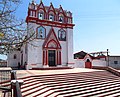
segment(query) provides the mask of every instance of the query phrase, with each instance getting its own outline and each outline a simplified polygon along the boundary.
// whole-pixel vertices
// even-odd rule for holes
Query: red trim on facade
[[[48,64],[48,50],[52,50],[51,49],[56,51],[56,64],[61,64],[61,58],[61,54],[58,54],[58,50],[61,50],[61,46],[58,40],[53,28],[51,28],[49,33],[48,34],[46,39],[43,44],[43,51],[44,49],[47,50],[46,53],[47,51],[46,55],[45,59],[46,57],[46,62],[45,60],[47,66]],[[51,43],[55,44],[55,47],[49,47],[49,44]],[[58,59],[59,57],[60,59]],[[60,60],[60,61],[59,62],[59,60]]]
[[[46,12],[45,7],[42,1],[41,1],[37,8],[37,12],[38,11],[41,9],[43,9],[46,14]],[[41,4],[43,8],[40,8]]]
[[[51,48],[56,49],[60,49],[57,42],[53,39],[51,40],[47,43],[47,44],[45,48]],[[56,44],[57,47],[56,48],[54,47],[48,47],[51,42]]]
[[[54,13],[54,17],[56,14],[56,12],[54,7],[52,3],[51,4],[48,10],[48,16],[50,12],[51,11]],[[53,10],[49,10],[52,8]]]
[[[48,34],[48,35],[44,43],[43,44],[43,48],[48,48],[49,43],[52,41],[55,41],[53,42],[57,43],[57,47],[53,49],[61,49],[61,46],[58,40],[53,28],[51,28],[49,33]],[[53,35],[52,39],[49,40],[49,39],[51,35]]]
[[[58,59],[58,50],[57,53],[57,66],[59,64]]]
[[[45,51],[43,49],[43,66],[45,62]]]
[[[46,52],[47,53],[45,49],[45,56],[44,61],[44,65],[48,64],[47,63],[46,60],[47,56]]]
[[[89,59],[90,57],[90,61],[94,60],[92,58],[89,54],[86,54],[84,58],[84,60]],[[88,57],[87,58],[87,56],[88,56]]]
[[[61,23],[58,21],[53,21],[45,20],[41,20],[35,17],[27,17],[26,20],[27,23],[32,22],[30,23],[34,23],[45,26],[49,26],[63,28],[69,28],[73,29],[73,26],[75,26],[75,24]]]
[[[68,11],[66,12],[66,10],[63,10],[62,5],[61,7],[61,4],[59,8],[54,8],[53,4],[51,2],[50,6],[44,6],[43,2],[41,1],[39,5],[36,4],[36,6],[33,2],[33,4],[37,9],[28,8],[28,18],[30,15],[30,11],[34,11],[33,10],[35,11],[35,15],[38,19],[38,13],[40,10],[44,11],[44,19],[49,20],[49,16],[50,12],[52,12],[54,16],[54,21],[60,22],[59,21],[59,14],[62,14],[64,18],[64,22],[67,23],[69,22],[67,22],[69,17],[70,19],[71,17],[71,24],[72,22],[72,13]],[[69,13],[70,15],[71,16],[67,16],[67,13]],[[31,5],[32,5],[32,4],[31,3]],[[27,19],[26,20],[27,22]],[[33,19],[33,21],[34,21],[34,20]]]
[[[64,11],[61,5],[60,6],[58,13],[58,15],[59,17],[59,14],[63,14],[64,18],[66,16]]]
[[[59,51],[59,65],[61,65],[61,51]]]
[[[48,65],[48,51],[46,49],[46,65]]]
[[[60,6],[58,13],[58,20],[61,13],[62,14],[64,19],[64,22],[67,22],[67,17],[61,5]]]

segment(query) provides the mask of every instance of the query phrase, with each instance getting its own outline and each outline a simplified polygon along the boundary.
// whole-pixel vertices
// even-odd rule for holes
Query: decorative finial
[[[35,3],[35,0],[32,0],[32,3]]]
[[[42,0],[39,1],[42,2]]]
[[[49,3],[52,5],[52,2]]]
[[[61,4],[60,7],[62,7]]]

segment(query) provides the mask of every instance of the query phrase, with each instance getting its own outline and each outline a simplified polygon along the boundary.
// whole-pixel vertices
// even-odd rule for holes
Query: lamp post
[[[108,52],[109,54],[109,49],[107,49],[107,66],[109,66],[109,55]]]

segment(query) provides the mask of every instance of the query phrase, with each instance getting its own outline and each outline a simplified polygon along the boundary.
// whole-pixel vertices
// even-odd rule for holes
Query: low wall
[[[85,68],[85,60],[80,59],[76,59],[74,60],[75,64],[74,66],[77,68]],[[106,67],[106,61],[102,60],[93,60],[92,62],[92,66],[97,66]]]
[[[0,67],[7,67],[7,62],[0,62]]]
[[[120,77],[120,72],[118,70],[108,66],[106,67],[94,66],[91,68],[93,69],[106,70],[111,73],[115,75]]]
[[[85,62],[83,60],[79,59],[75,59],[74,62],[75,62],[74,67],[77,68],[84,68],[85,66]]]
[[[92,62],[92,66],[97,66],[106,67],[106,61],[102,60],[93,60]]]

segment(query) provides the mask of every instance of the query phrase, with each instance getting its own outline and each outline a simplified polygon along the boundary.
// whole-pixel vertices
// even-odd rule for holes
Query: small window
[[[43,38],[44,39],[46,37],[45,28],[41,26],[42,27],[37,28],[37,38]]]
[[[14,53],[13,59],[17,59],[17,55],[15,54]]]
[[[38,18],[42,20],[44,19],[44,17],[43,13],[38,13]]]
[[[66,41],[66,33],[62,28],[60,31],[59,29],[58,36],[59,40],[62,41]]]
[[[30,11],[30,15],[31,17],[35,17],[35,11]]]
[[[114,64],[118,64],[118,61],[114,61]]]
[[[51,13],[49,16],[49,19],[50,21],[54,21],[54,17]]]

